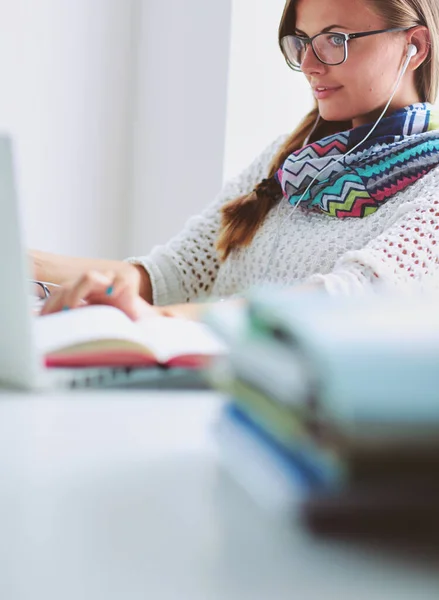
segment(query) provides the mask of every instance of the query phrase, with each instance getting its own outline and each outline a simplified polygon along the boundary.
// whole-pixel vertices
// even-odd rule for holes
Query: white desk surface
[[[417,552],[417,559],[355,544],[313,538],[297,524],[274,519],[262,511],[217,465],[210,429],[219,409],[219,396],[203,393],[118,392],[43,396],[1,393],[0,400],[0,599],[4,600],[319,600],[439,600],[439,571],[435,559]]]

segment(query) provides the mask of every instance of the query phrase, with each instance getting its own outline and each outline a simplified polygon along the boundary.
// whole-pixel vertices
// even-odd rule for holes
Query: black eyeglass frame
[[[348,51],[348,42],[351,40],[370,36],[385,33],[408,31],[414,27],[407,27],[405,28],[394,28],[364,32],[360,32],[348,34],[343,32],[334,31],[322,32],[310,38],[308,37],[290,34],[282,37],[280,41],[281,50],[288,65],[291,69],[297,72],[302,72],[301,66],[296,65],[291,62],[286,55],[282,43],[287,38],[293,38],[298,39],[306,45],[310,45],[316,58],[323,64],[330,66],[337,66],[343,64],[347,61],[349,52]],[[319,57],[314,47],[313,42],[318,37],[329,34],[333,34],[344,38],[344,58],[342,61],[335,63],[328,63]]]

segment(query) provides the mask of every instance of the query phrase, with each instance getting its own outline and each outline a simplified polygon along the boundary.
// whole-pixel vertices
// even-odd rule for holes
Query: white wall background
[[[226,149],[224,174],[226,179],[234,175],[244,168],[267,146],[280,134],[292,132],[301,119],[312,108],[313,100],[304,76],[291,71],[285,62],[278,45],[278,28],[286,0],[233,0],[232,21],[231,62],[229,84],[227,122]]]
[[[20,168],[19,186],[24,205],[29,245],[58,252],[116,256],[123,251],[125,217],[121,200],[127,188],[130,153],[129,108],[132,95],[133,55],[132,44],[133,4],[127,0],[0,0],[0,128],[11,132],[15,137],[17,162]]]
[[[288,71],[277,45],[277,28],[285,0],[222,0],[216,3],[195,0],[0,0],[0,130],[10,131],[15,138],[20,190],[29,246],[61,253],[114,258],[147,253],[154,244],[164,242],[181,229],[187,217],[200,211],[215,196],[225,178],[237,173],[280,133],[292,130],[311,102],[302,77]]]
[[[221,187],[224,154],[227,90],[230,36],[231,0],[212,2],[207,0],[143,0],[138,58],[137,110],[135,114],[133,196],[129,237],[129,254],[144,254],[156,243],[166,242],[172,235],[179,232],[190,215],[199,213]]]
[[[188,214],[199,211],[222,181],[230,20],[230,0],[212,4],[198,0],[9,0],[0,0],[0,130],[11,132],[15,139],[21,197],[24,207],[28,244],[33,247],[64,253],[121,258],[132,252],[147,252],[153,244],[164,240],[180,229]]]

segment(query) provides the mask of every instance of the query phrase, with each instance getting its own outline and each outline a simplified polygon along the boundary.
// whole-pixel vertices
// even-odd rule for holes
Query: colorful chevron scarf
[[[419,103],[397,111],[382,120],[370,138],[356,151],[339,162],[334,162],[361,142],[371,130],[373,125],[361,126],[345,132],[327,137],[317,142],[308,145],[290,155],[277,175],[285,196],[292,205],[300,204],[306,208],[320,211],[327,215],[340,218],[353,217],[366,217],[375,212],[394,195],[421,178],[439,163],[439,114],[430,104]],[[317,180],[307,189],[315,176]]]

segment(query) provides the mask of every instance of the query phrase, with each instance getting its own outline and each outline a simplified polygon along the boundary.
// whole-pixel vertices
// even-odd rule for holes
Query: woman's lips
[[[313,92],[317,100],[322,100],[330,97],[337,92],[342,89],[342,86],[316,86],[318,87],[313,87]]]

